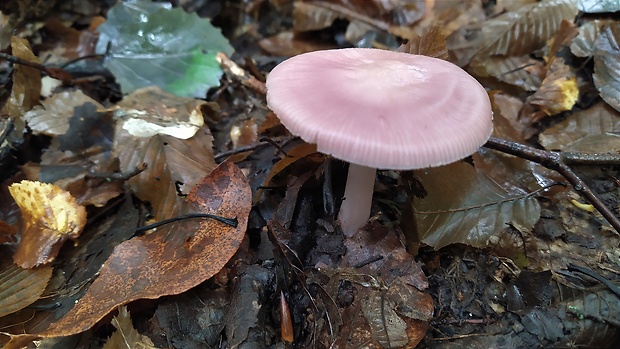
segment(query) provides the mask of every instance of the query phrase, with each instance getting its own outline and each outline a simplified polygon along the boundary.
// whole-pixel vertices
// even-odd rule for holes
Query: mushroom
[[[287,59],[273,69],[267,79],[267,103],[288,130],[307,142],[316,144],[318,151],[350,163],[343,202],[338,217],[344,234],[351,236],[366,223],[370,215],[376,169],[408,170],[439,166],[456,161],[472,154],[490,138],[492,130],[492,111],[487,92],[473,77],[457,66],[444,60],[418,55],[377,49],[350,48],[309,52]]]

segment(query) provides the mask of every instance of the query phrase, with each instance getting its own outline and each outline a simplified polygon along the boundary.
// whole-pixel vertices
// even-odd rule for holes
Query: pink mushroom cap
[[[446,61],[430,57],[377,49],[351,48],[310,52],[293,57],[281,63],[272,70],[267,79],[267,102],[286,128],[307,142],[317,144],[318,151],[352,163],[374,168],[404,170],[438,166],[459,160],[475,152],[490,137],[492,130],[492,111],[488,95],[480,83],[459,67]]]

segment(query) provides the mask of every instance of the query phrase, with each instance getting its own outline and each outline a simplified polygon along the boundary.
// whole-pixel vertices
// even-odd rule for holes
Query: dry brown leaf
[[[605,103],[601,102],[586,110],[576,112],[564,120],[545,130],[538,138],[542,146],[549,150],[568,150],[575,144],[589,137],[596,136],[607,136],[618,138],[615,134],[620,133],[620,113]]]
[[[409,39],[413,37],[412,25],[421,19],[426,14],[426,3],[422,0],[411,0],[395,2],[391,2],[372,0],[337,0],[333,1],[315,0],[295,1],[293,10],[294,26],[295,31],[305,31],[322,29],[331,25],[336,18],[344,18],[352,22],[362,23],[368,27],[376,29],[404,38]]]
[[[448,60],[448,51],[446,45],[446,40],[442,33],[442,29],[443,23],[438,23],[433,26],[424,34],[420,36],[417,36],[405,44],[401,45],[397,51],[428,56],[445,60]]]
[[[171,136],[182,139],[190,139],[205,123],[200,108],[205,102],[197,99],[180,97],[167,92],[156,86],[137,89],[127,96],[117,105],[121,108],[115,113],[122,116],[122,128],[137,137],[151,137],[158,134]]]
[[[115,153],[121,163],[121,168],[123,172],[131,171],[144,162],[149,166],[145,171],[127,181],[128,186],[140,199],[151,203],[155,219],[160,220],[166,219],[178,214],[178,207],[182,199],[178,194],[178,190],[186,194],[201,178],[205,176],[216,166],[212,149],[213,139],[208,129],[203,127],[194,137],[184,140],[169,136],[159,135],[149,138],[133,137],[118,124],[116,129],[115,146]]]
[[[118,308],[119,314],[112,319],[111,323],[116,329],[116,330],[103,346],[103,349],[155,349],[157,348],[149,337],[140,334],[133,326],[130,315],[126,306],[121,306]]]
[[[10,314],[22,309],[38,300],[45,289],[52,275],[52,267],[46,266],[30,269],[24,269],[14,264],[0,272],[0,317]]]
[[[538,106],[547,115],[555,115],[565,111],[571,110],[578,99],[579,93],[575,72],[559,58],[553,60],[539,90],[527,99],[528,103]]]
[[[12,184],[8,189],[20,208],[24,223],[24,228],[21,241],[13,257],[15,262],[24,268],[30,268],[53,261],[58,253],[63,242],[69,239],[77,239],[86,224],[86,211],[84,207],[78,204],[75,198],[68,192],[54,185],[39,182],[28,181]]]
[[[484,58],[490,55],[499,55],[514,56],[525,55],[543,47],[549,39],[556,33],[564,19],[571,20],[577,15],[578,10],[573,1],[569,0],[549,0],[522,6],[514,11],[508,12],[486,22],[482,29],[484,34],[484,43],[482,49],[478,52],[478,57]]]
[[[34,106],[39,104],[39,100],[41,88],[41,74],[39,70],[25,65],[16,64],[14,68],[13,77],[13,85],[10,96],[3,108],[2,113],[14,117],[19,118],[26,112],[32,109]],[[34,55],[27,40],[13,36],[11,39],[11,46],[13,55],[24,60],[35,63],[40,63],[39,59]]]
[[[251,205],[251,190],[244,175],[238,167],[227,161],[220,165],[191,190],[189,195],[185,213],[196,212],[237,219],[237,226],[233,227],[213,219],[188,219],[172,224],[175,232],[169,235],[166,230],[161,230],[126,241],[117,246],[101,269],[98,277],[75,306],[65,316],[54,323],[45,332],[36,334],[41,337],[52,337],[65,336],[85,331],[117,307],[138,299],[154,299],[167,295],[178,294],[198,285],[219,272],[237,250],[245,234]]]
[[[74,109],[87,103],[92,104],[96,109],[101,110],[105,109],[102,105],[83,93],[80,89],[73,91],[65,91],[53,95],[43,101],[41,106],[27,112],[24,117],[34,134],[42,134],[50,136],[56,136],[63,135],[69,130],[71,118],[76,114]]]

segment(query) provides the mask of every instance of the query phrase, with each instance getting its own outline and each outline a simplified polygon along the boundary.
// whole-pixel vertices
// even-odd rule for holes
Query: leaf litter
[[[85,208],[89,218],[75,244],[64,244],[52,262],[48,254],[31,253],[30,260],[50,260],[49,266],[22,269],[12,264],[20,245],[28,243],[27,217],[0,191],[2,238],[1,270],[42,271],[35,284],[11,295],[25,301],[2,309],[0,342],[8,348],[82,332],[101,343],[114,331],[142,347],[274,347],[288,342],[300,347],[466,347],[471,345],[521,347],[572,345],[603,347],[617,338],[618,324],[614,287],[620,271],[617,228],[582,198],[583,188],[553,185],[567,180],[543,166],[519,157],[485,149],[464,162],[419,172],[406,185],[398,171],[378,171],[371,222],[352,238],[344,238],[334,218],[342,199],[346,166],[339,161],[315,154],[313,147],[291,137],[265,106],[264,75],[283,57],[327,47],[361,46],[400,50],[445,58],[464,67],[489,89],[495,115],[495,136],[572,156],[569,165],[598,200],[618,215],[617,82],[617,20],[596,13],[615,10],[613,3],[561,0],[485,3],[463,0],[447,6],[441,2],[321,1],[266,2],[250,1],[242,7],[214,7],[186,1],[172,11],[169,5],[135,1],[111,9],[90,0],[90,15],[58,25],[46,17],[65,9],[41,7],[38,15],[25,15],[19,7],[1,7],[17,21],[41,23],[54,40],[28,48],[44,32],[19,26],[11,54],[33,64],[0,67],[11,74],[11,94],[2,97],[3,128],[23,138],[19,147],[1,149],[4,188],[23,179],[51,183],[69,193]],[[19,75],[29,69],[65,77],[39,107],[39,77]],[[68,62],[93,50],[86,46],[96,27],[100,28],[99,58]],[[147,26],[132,28],[113,22],[138,10]],[[126,94],[135,87],[147,87],[123,98],[110,77],[115,77]],[[166,27],[167,15],[184,19],[177,28]],[[206,19],[195,14],[209,14],[231,43]],[[178,217],[199,212],[210,215],[177,221]],[[183,31],[197,22],[204,32]],[[578,10],[594,14],[575,21]],[[123,64],[121,56],[144,64]],[[8,153],[23,167],[5,160]],[[132,309],[133,326],[124,304]],[[167,74],[177,81],[159,79]]]

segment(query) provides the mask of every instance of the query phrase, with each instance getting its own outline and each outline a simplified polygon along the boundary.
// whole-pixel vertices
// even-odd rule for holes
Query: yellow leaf
[[[33,181],[23,181],[19,183],[14,183],[8,189],[20,208],[24,223],[24,228],[21,241],[14,256],[14,261],[24,268],[30,268],[53,261],[63,243],[67,239],[76,239],[80,234],[86,223],[86,212],[84,207],[78,204],[76,199],[68,192],[54,185]]]

